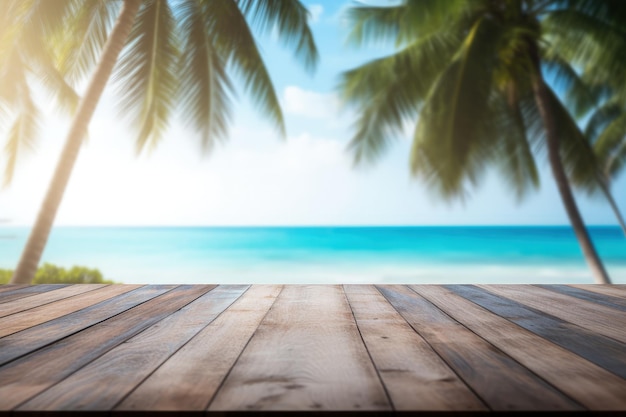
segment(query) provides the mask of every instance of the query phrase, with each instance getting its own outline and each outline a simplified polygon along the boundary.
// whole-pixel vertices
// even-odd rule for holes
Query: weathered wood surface
[[[0,286],[0,413],[55,411],[254,411],[277,410],[416,411],[563,410],[626,411],[626,318],[623,287],[600,286],[460,285],[289,285],[43,286]]]
[[[45,285],[34,285],[30,286],[26,285],[6,285],[0,286],[3,290],[0,294],[0,303],[3,303],[47,292],[69,286],[66,284],[47,284]]]

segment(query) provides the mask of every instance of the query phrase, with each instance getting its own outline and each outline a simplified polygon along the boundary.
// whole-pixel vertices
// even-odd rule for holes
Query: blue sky
[[[312,25],[321,58],[315,75],[307,74],[271,35],[261,37],[259,43],[282,103],[289,137],[282,142],[270,122],[261,117],[243,93],[233,105],[234,120],[231,126],[229,140],[207,157],[200,154],[198,136],[174,119],[164,140],[155,151],[136,157],[130,128],[118,118],[114,104],[114,88],[109,85],[90,126],[90,136],[80,155],[56,221],[56,225],[359,225],[564,224],[568,222],[545,159],[541,160],[541,189],[519,204],[495,173],[488,173],[482,184],[467,201],[448,204],[431,194],[421,182],[411,179],[408,167],[410,130],[400,137],[375,166],[354,169],[345,148],[352,133],[350,126],[354,115],[342,110],[334,89],[340,72],[393,50],[384,45],[359,51],[345,43],[347,28],[341,16],[349,2],[312,0],[304,2],[313,13]],[[12,186],[0,191],[0,219],[10,220],[10,225],[30,225],[34,220],[69,126],[69,119],[58,115],[49,104],[46,110],[46,120],[37,150],[23,159]],[[616,224],[612,212],[601,198],[589,199],[579,195],[580,210],[588,224]],[[620,178],[614,185],[618,204],[626,209],[625,178]]]

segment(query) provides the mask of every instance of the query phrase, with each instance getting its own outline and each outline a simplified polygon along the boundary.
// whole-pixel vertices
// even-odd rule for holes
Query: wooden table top
[[[159,410],[192,411],[311,410],[385,411],[420,410],[626,410],[626,285],[144,285],[80,285],[0,286],[0,412],[50,410]]]

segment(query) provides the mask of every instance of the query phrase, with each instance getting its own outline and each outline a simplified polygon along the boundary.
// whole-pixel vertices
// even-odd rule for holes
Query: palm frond
[[[39,82],[48,90],[49,94],[55,97],[61,109],[70,115],[74,113],[78,105],[80,98],[74,89],[67,81],[61,73],[54,65],[52,58],[49,54],[42,53],[37,56],[34,64],[36,68],[33,68]]]
[[[372,162],[381,154],[402,129],[403,123],[408,120],[415,120],[419,108],[427,96],[432,86],[458,48],[461,40],[445,33],[422,38],[390,56],[374,60],[342,74],[338,88],[343,101],[349,105],[355,107],[359,116],[355,126],[357,131],[350,142],[349,149],[354,156],[355,163]]]
[[[622,25],[617,25],[609,20],[603,19],[595,15],[574,9],[560,9],[549,12],[542,22],[542,28],[552,48],[571,63],[581,66],[584,73],[588,75],[589,80],[599,84],[609,81],[622,82],[626,81],[626,63],[618,57],[626,50],[626,28]]]
[[[519,108],[523,117],[528,139],[531,146],[532,151],[536,158],[547,157],[546,134],[545,127],[535,100],[533,94],[529,92],[519,97]]]
[[[230,118],[230,104],[229,95],[232,91],[232,85],[225,71],[225,63],[214,44],[215,40],[214,18],[207,2],[189,1],[180,6],[181,50],[179,65],[180,80],[179,95],[179,100],[186,123],[194,125],[201,133],[201,140],[202,148],[206,151],[211,151],[216,141],[225,137],[228,122]]]
[[[369,7],[367,6],[355,7],[348,9],[347,16],[352,25],[347,41],[356,46],[361,46],[377,42],[394,41],[396,46],[400,46],[403,40],[415,39],[416,33],[413,37],[406,34],[400,35],[401,28],[412,28],[416,31],[415,27],[406,23],[408,19],[407,14],[409,10],[406,3],[393,7]]]
[[[92,0],[85,2],[75,0],[72,4],[65,23],[66,28],[55,36],[52,46],[57,57],[57,65],[60,71],[69,81],[72,85],[76,85],[89,74],[90,74],[98,61],[101,53],[122,3],[118,1],[98,0]]]
[[[605,178],[613,179],[619,175],[622,171],[626,162],[626,141],[623,141],[619,147],[615,151],[611,156],[604,168],[604,172]]]
[[[210,34],[213,39],[213,43],[219,50],[221,56],[226,56],[229,65],[235,74],[243,81],[244,91],[249,94],[260,111],[274,123],[282,137],[286,137],[286,132],[283,114],[275,89],[266,66],[259,51],[252,32],[243,14],[234,1],[230,0],[216,2],[208,2],[207,15],[207,21],[211,30]],[[265,11],[266,7],[260,9]]]
[[[238,0],[238,5],[245,16],[251,18],[252,22],[263,32],[268,32],[276,28],[279,39],[285,46],[293,48],[294,55],[303,63],[305,68],[310,71],[314,70],[319,59],[318,52],[309,23],[309,10],[298,0]],[[238,26],[243,29],[243,25],[238,22]]]
[[[584,134],[592,144],[596,143],[599,136],[604,129],[614,120],[624,112],[623,106],[613,101],[608,101],[595,110],[591,115],[585,126]]]
[[[626,143],[626,112],[622,112],[609,123],[608,123],[602,132],[598,137],[594,145],[595,152],[602,164],[603,175],[610,179],[615,177],[619,172],[623,166],[622,162],[624,158],[623,154]]]
[[[50,46],[45,43],[64,27],[65,20],[69,12],[71,3],[77,0],[27,0],[21,1],[9,0],[6,9],[7,15],[6,19],[11,19],[7,26],[0,31],[0,58],[14,47],[18,46],[21,54],[26,55],[34,59],[38,59],[38,54]]]
[[[42,38],[54,32],[63,25],[72,1],[75,0],[4,0],[3,7],[3,26],[0,32],[2,35],[1,39],[7,36],[20,42],[23,47],[30,42],[40,42]],[[28,31],[23,29],[28,27]]]
[[[595,107],[600,99],[604,94],[603,88],[586,83],[570,63],[555,53],[549,54],[545,54],[542,60],[543,66],[550,78],[550,84],[557,89],[565,91],[565,98],[564,102],[570,111],[579,119],[584,116]]]
[[[346,13],[347,17],[351,24],[351,28],[348,38],[348,42],[358,46],[379,42],[393,41],[397,47],[416,40],[420,37],[431,35],[435,31],[440,33],[453,21],[457,20],[459,16],[468,11],[469,3],[464,1],[450,0],[445,1],[435,0],[407,0],[396,6],[359,6],[350,8]]]
[[[8,0],[4,5],[3,11],[0,15],[0,63],[5,63],[9,62],[9,57],[19,40],[24,25],[23,20],[23,16],[28,12],[29,1]]]
[[[51,44],[56,35],[63,32],[65,20],[70,13],[71,5],[77,0],[54,0],[49,2],[40,0],[31,0],[25,2],[29,7],[17,12],[19,16],[13,16],[21,23],[13,33],[13,44],[12,55],[4,65],[12,66],[18,71],[26,72],[35,75],[37,79],[57,100],[62,108],[70,112],[78,105],[78,96],[55,65]],[[5,82],[12,82],[9,76]]]
[[[20,87],[25,82],[28,69],[22,58],[18,52],[17,48],[13,48],[7,52],[6,60],[0,61],[0,102],[4,103],[7,108],[12,109],[17,108],[19,101],[21,92]]]
[[[33,100],[33,91],[27,80],[30,75],[35,75],[38,79],[57,99],[61,106],[71,109],[77,105],[78,98],[75,92],[65,81],[63,77],[53,65],[53,59],[46,47],[45,43],[54,33],[59,31],[68,12],[70,0],[26,0],[24,1],[9,1],[3,18],[7,24],[0,29],[0,118],[3,126],[12,119],[11,125],[8,129],[7,141],[5,145],[6,163],[3,182],[5,187],[12,181],[18,161],[22,154],[34,147],[39,126],[40,112]]]
[[[25,111],[19,114],[9,132],[6,144],[4,149],[6,156],[6,164],[4,174],[3,187],[5,188],[9,186],[13,179],[19,157],[25,147],[32,151],[32,143],[37,133],[37,126],[35,122],[37,116]]]
[[[137,15],[134,27],[129,37],[128,48],[121,57],[115,75],[121,96],[119,104],[121,116],[129,116],[139,133],[135,144],[138,153],[148,144],[152,149],[158,143],[167,127],[169,118],[173,108],[176,96],[178,75],[177,74],[178,53],[175,37],[175,20],[168,2],[164,0],[151,0],[143,3]]]
[[[548,88],[550,98],[548,104],[551,113],[554,118],[558,133],[560,142],[560,153],[564,168],[569,178],[575,185],[591,194],[595,192],[599,191],[598,174],[600,171],[600,166],[591,145],[567,110],[552,89]]]
[[[527,127],[519,100],[511,101],[507,100],[499,94],[495,94],[491,100],[491,114],[490,121],[496,126],[489,131],[498,136],[489,141],[494,148],[492,156],[494,164],[498,167],[501,174],[501,178],[507,182],[508,186],[515,194],[517,201],[521,201],[530,191],[538,188],[540,181],[534,155],[529,140]],[[514,84],[509,88],[516,89]]]
[[[63,27],[66,18],[72,5],[75,0],[27,0],[26,3],[30,3],[27,7],[28,12],[24,19],[24,24],[29,26],[29,32],[27,36],[39,37],[42,34],[47,34],[54,33],[59,27]]]
[[[6,164],[4,174],[3,186],[7,187],[13,179],[18,160],[22,153],[33,150],[38,134],[39,127],[40,113],[29,94],[29,90],[20,93],[20,108],[18,114],[8,132],[7,141],[5,145],[4,150],[6,157]]]
[[[482,142],[493,136],[488,133],[494,126],[487,121],[489,114],[489,99],[492,92],[492,73],[495,67],[496,48],[503,31],[501,27],[489,19],[481,19],[476,22],[467,36],[459,53],[438,80],[426,102],[421,112],[420,118],[415,134],[410,163],[412,173],[416,176],[423,176],[444,198],[461,197],[465,194],[465,183],[476,184],[483,170],[484,164],[477,162],[486,157],[480,154],[488,149]]]
[[[594,0],[560,0],[556,2],[552,2],[556,10],[572,10],[592,17],[599,20],[612,24],[620,25],[626,22],[626,4],[620,0],[604,0],[600,1]]]

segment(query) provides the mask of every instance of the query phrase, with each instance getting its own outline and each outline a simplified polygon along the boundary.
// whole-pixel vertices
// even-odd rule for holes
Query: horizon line
[[[73,228],[87,227],[90,228],[368,228],[419,227],[573,227],[568,223],[560,224],[294,224],[227,224],[223,225],[211,224],[183,225],[172,224],[150,225],[109,225],[85,224],[73,225],[69,224],[53,226],[53,229],[62,227]],[[621,227],[617,224],[587,224],[586,227]],[[0,223],[0,228],[5,227],[25,227],[30,228],[32,225],[21,224],[11,225]]]

